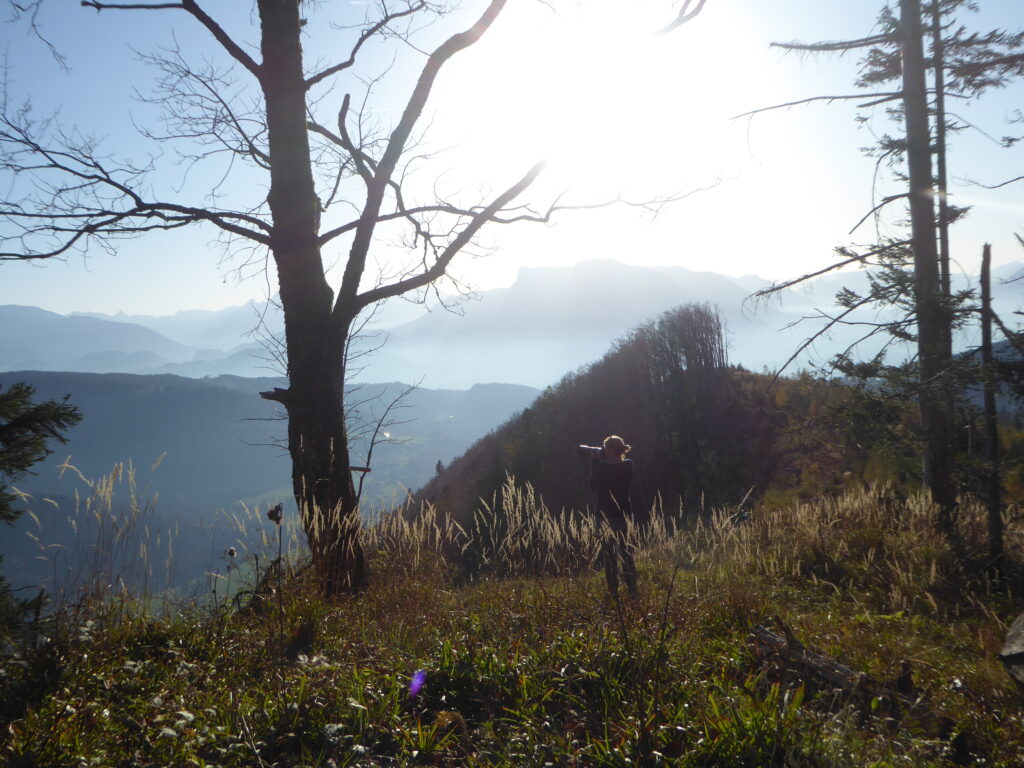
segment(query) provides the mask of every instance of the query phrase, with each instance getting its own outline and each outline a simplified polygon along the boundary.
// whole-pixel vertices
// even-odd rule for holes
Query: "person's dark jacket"
[[[590,482],[591,489],[597,492],[597,503],[599,512],[610,522],[624,521],[631,514],[630,491],[633,479],[633,462],[629,459],[619,462],[608,462],[601,459],[593,459]]]

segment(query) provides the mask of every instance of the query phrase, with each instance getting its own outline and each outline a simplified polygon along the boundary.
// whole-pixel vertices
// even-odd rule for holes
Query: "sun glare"
[[[665,210],[656,221],[639,221],[636,209],[604,209],[596,219],[580,214],[560,214],[553,229],[509,228],[489,231],[490,243],[514,253],[516,265],[567,265],[582,258],[611,258],[649,266],[671,263],[738,274],[771,269],[772,277],[800,270],[783,244],[766,249],[765,243],[784,243],[788,228],[769,201],[791,200],[803,217],[801,231],[818,237],[805,253],[829,253],[840,234],[828,228],[826,210],[841,209],[838,186],[810,193],[818,173],[853,177],[846,164],[829,155],[836,122],[849,123],[845,115],[822,112],[816,124],[796,124],[779,113],[752,121],[731,119],[738,114],[792,98],[800,62],[779,62],[750,4],[712,4],[691,22],[666,35],[657,35],[679,9],[671,2],[586,1],[559,5],[559,14],[541,2],[511,4],[486,37],[455,64],[435,95],[433,127],[450,148],[447,181],[453,189],[479,195],[511,183],[542,157],[550,166],[524,199],[540,206],[565,189],[567,203],[591,203],[620,195],[638,202],[699,190],[698,194]],[[488,287],[512,282],[516,268],[499,260],[485,259],[456,268],[473,283]]]
[[[542,157],[549,161],[546,184],[597,191],[641,189],[659,194],[682,187],[673,177],[683,173],[699,185],[730,172],[725,135],[740,129],[728,124],[737,89],[729,86],[740,78],[757,79],[743,70],[743,28],[719,14],[718,29],[727,23],[740,54],[723,55],[703,16],[666,36],[655,34],[673,17],[670,3],[623,3],[619,0],[589,0],[558,14],[540,3],[521,3],[509,8],[483,41],[463,58],[442,87],[435,103],[437,124],[457,148],[458,165],[476,176],[486,171],[492,178],[509,178]]]
[[[554,165],[553,172],[576,182],[589,185],[601,179],[616,181],[629,164],[625,159],[645,143],[638,105],[645,101],[646,81],[637,69],[647,55],[644,46],[650,30],[623,29],[621,16],[600,3],[590,6],[573,25],[561,19],[547,25],[529,62],[529,92],[523,97],[533,96],[536,119],[521,128],[520,137],[532,153],[548,157]]]

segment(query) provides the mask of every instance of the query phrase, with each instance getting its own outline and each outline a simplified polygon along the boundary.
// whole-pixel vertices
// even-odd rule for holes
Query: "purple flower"
[[[421,691],[426,679],[426,671],[421,669],[415,672],[410,683],[409,692],[410,697],[414,697]]]

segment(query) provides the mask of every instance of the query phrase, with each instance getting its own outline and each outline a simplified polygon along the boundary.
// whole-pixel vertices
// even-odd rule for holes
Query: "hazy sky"
[[[568,187],[570,199],[585,204],[623,192],[636,200],[692,190],[692,195],[663,209],[656,219],[628,207],[562,214],[553,225],[491,226],[473,253],[455,263],[455,275],[479,289],[508,285],[522,266],[567,265],[584,259],[611,258],[637,265],[671,265],[780,279],[827,265],[834,246],[871,242],[877,233],[871,221],[850,235],[850,229],[892,186],[858,150],[880,133],[900,130],[878,109],[858,128],[851,103],[813,104],[737,120],[732,116],[760,107],[816,95],[852,93],[857,57],[806,58],[768,48],[771,41],[836,39],[869,35],[882,2],[839,0],[708,0],[703,14],[666,37],[650,34],[674,15],[668,0],[632,3],[621,0],[512,0],[480,44],[458,56],[442,75],[429,107],[423,149],[436,152],[411,178],[411,189],[426,194],[438,188],[468,203],[512,183],[541,156],[553,162],[540,184],[522,199],[542,201]],[[63,72],[40,43],[16,25],[0,27],[6,43],[8,109],[29,98],[39,117],[57,112],[62,124],[99,139],[104,150],[117,157],[145,158],[153,147],[138,137],[136,125],[156,127],[155,109],[133,98],[133,92],[152,93],[157,74],[137,57],[176,40],[190,61],[217,51],[207,34],[182,12],[103,12],[49,1],[40,19],[47,36],[66,56],[71,72]],[[31,304],[58,312],[85,311],[169,314],[182,309],[217,308],[265,297],[275,281],[250,254],[226,253],[207,229],[152,236],[123,243],[116,255],[100,251],[54,263],[0,263],[0,304]],[[984,240],[993,241],[997,263],[1024,258],[1012,234],[1024,231],[1024,182],[996,191],[966,185],[966,178],[990,184],[1024,173],[1024,148],[1004,151],[980,131],[969,130],[953,139],[949,163],[955,203],[974,205],[974,213],[954,230],[954,258],[974,272]],[[215,186],[228,199],[250,200],[264,188],[258,174],[236,173],[220,160],[187,174],[166,146],[153,184],[166,199],[178,195],[192,202]],[[423,56],[406,46],[367,50],[365,78],[387,71],[371,102],[382,127],[400,110]],[[330,61],[345,57],[349,38],[326,25],[329,18],[352,25],[364,16],[366,2],[322,3],[310,9],[308,53]],[[951,108],[996,138],[1012,131],[1005,120],[1024,105],[1024,83]],[[970,27],[1024,29],[1024,0],[981,0],[983,14],[964,18]],[[205,3],[238,39],[255,46],[254,15],[248,3]],[[361,99],[364,84],[349,78],[333,92],[316,91],[328,123],[345,89]],[[382,244],[379,254],[385,269],[407,255]],[[324,253],[328,263],[343,264],[346,244],[338,242]],[[484,3],[467,0],[453,24],[477,13]],[[248,74],[238,69],[231,91],[244,97]],[[426,32],[428,46],[456,27],[440,25]]]

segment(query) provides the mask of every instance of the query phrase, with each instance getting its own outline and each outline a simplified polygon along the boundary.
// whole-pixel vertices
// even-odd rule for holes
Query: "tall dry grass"
[[[965,595],[1020,588],[1024,541],[1015,510],[1010,510],[1005,571],[1009,580],[993,583],[986,559],[986,510],[968,499],[962,503],[957,520],[957,540],[953,543],[935,527],[935,510],[921,494],[903,498],[884,485],[853,488],[843,496],[778,508],[757,508],[742,520],[727,510],[665,513],[656,503],[644,525],[629,524],[628,540],[647,567],[681,567],[740,581],[749,578],[822,584],[868,591],[890,610],[938,609],[940,605],[957,605]],[[82,484],[70,510],[60,510],[53,501],[39,500],[46,512],[29,512],[39,557],[47,562],[47,588],[57,604],[70,605],[130,596],[155,607],[162,601],[226,601],[249,592],[277,566],[299,569],[309,558],[298,516],[288,514],[278,528],[258,506],[212,513],[189,531],[189,547],[194,550],[196,530],[202,532],[206,552],[181,552],[182,523],[157,516],[157,499],[149,495],[130,462],[94,481],[77,474]],[[550,510],[531,485],[509,476],[499,491],[479,505],[471,520],[457,521],[435,506],[374,512],[362,521],[360,535],[376,584],[420,578],[458,583],[477,579],[540,576],[579,576],[596,566],[607,529],[592,511]],[[56,517],[64,512],[71,538],[56,543],[48,538],[42,515]]]
[[[165,515],[159,511],[159,499],[131,462],[123,462],[98,478],[89,478],[68,462],[59,471],[71,475],[76,484],[69,494],[58,499],[22,497],[27,504],[24,532],[35,555],[22,573],[11,573],[12,578],[23,583],[30,580],[47,593],[51,606],[81,606],[124,599],[141,601],[148,609],[158,610],[188,601],[206,602],[212,595],[224,600],[258,577],[280,553],[287,562],[300,562],[305,552],[298,520],[285,520],[281,538],[258,506],[251,507],[240,503],[235,510],[205,510],[189,517]],[[150,469],[156,472],[159,462]]]
[[[1024,537],[1016,509],[1006,510],[1010,522],[1002,566],[1003,578],[995,577],[987,548],[987,510],[975,500],[961,499],[954,538],[943,534],[937,526],[937,510],[925,494],[899,495],[885,484],[854,487],[841,496],[776,508],[757,508],[743,524],[721,510],[676,533],[667,553],[663,546],[657,557],[669,556],[698,569],[726,577],[764,579],[778,583],[818,583],[838,589],[858,589],[873,595],[882,607],[895,611],[955,609],[978,595],[1018,593],[1024,586],[1021,579],[1024,560]]]
[[[470,520],[459,522],[438,508],[428,504],[415,511],[405,508],[376,515],[362,528],[363,542],[376,569],[383,574],[413,575],[425,567],[443,569],[457,580],[535,576],[575,576],[597,565],[604,538],[610,533],[602,520],[590,510],[550,510],[530,483],[519,483],[511,475],[489,501],[482,499]],[[628,521],[627,542],[637,550],[668,545],[676,533],[676,519],[659,514],[657,506],[652,514],[643,516],[645,524]]]
[[[961,499],[953,539],[938,530],[936,510],[924,494],[900,495],[884,484],[853,487],[845,495],[779,508],[755,507],[749,515],[736,515],[733,510],[667,514],[656,504],[644,525],[630,525],[629,538],[642,567],[669,570],[679,567],[741,588],[752,580],[783,585],[817,584],[837,591],[854,590],[871,596],[879,610],[951,613],[984,607],[990,597],[1024,594],[1024,527],[1017,509],[1006,510],[1008,525],[1001,577],[996,577],[987,553],[987,511],[975,500]],[[472,520],[461,525],[430,505],[411,517],[408,510],[378,516],[362,532],[377,576],[411,578],[429,568],[455,580],[533,576],[576,576],[596,566],[606,529],[595,515],[586,511],[550,511],[528,483],[520,484],[510,477],[490,501],[482,500]]]

